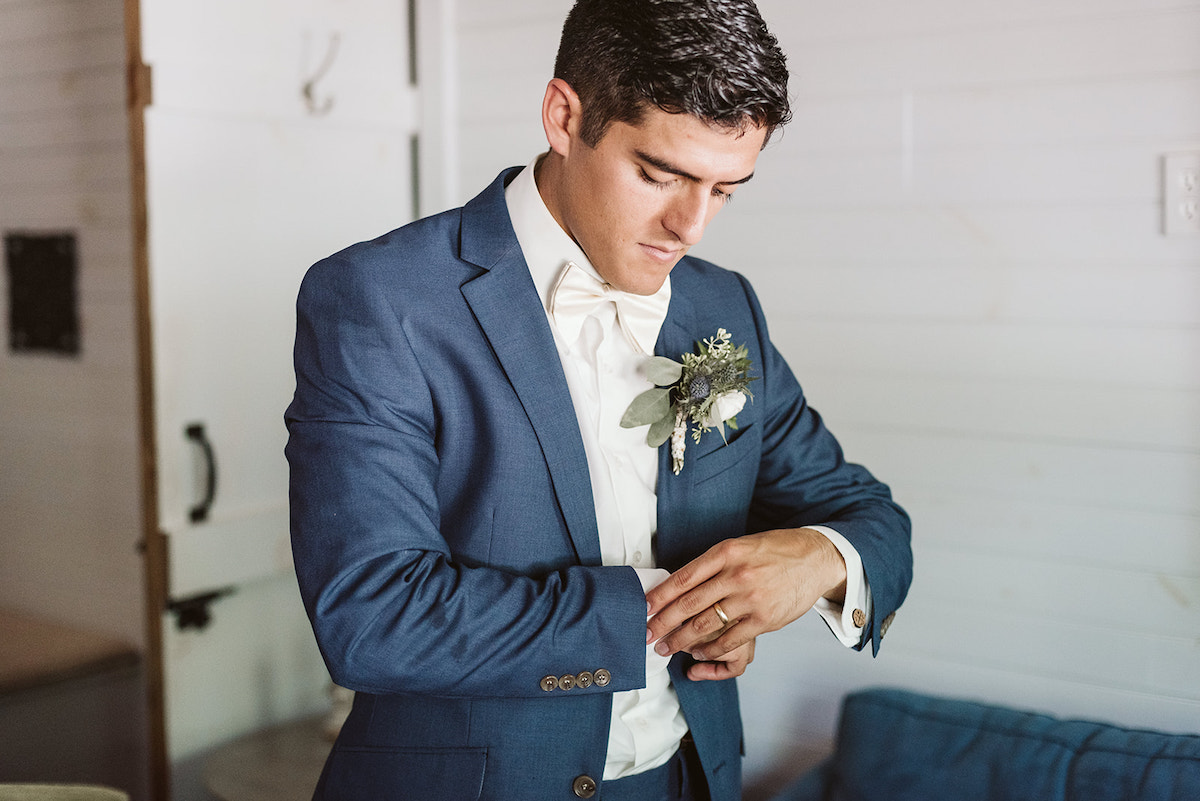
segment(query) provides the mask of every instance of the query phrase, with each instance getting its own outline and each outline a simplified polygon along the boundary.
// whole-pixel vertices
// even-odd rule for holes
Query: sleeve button
[[[557,683],[559,688],[563,690],[570,690],[575,686],[576,682],[575,676],[567,674],[559,678]]]
[[[603,687],[607,686],[611,681],[611,673],[605,669],[599,669],[593,673],[595,686]]]
[[[585,689],[591,686],[594,681],[594,675],[589,671],[583,671],[576,676],[576,685],[581,688]]]
[[[554,676],[545,676],[540,683],[541,689],[547,692],[550,692],[554,690],[558,687],[558,679]]]

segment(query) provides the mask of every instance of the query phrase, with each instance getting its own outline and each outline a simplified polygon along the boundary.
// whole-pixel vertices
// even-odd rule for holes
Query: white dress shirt
[[[553,290],[562,271],[571,263],[600,278],[581,249],[557,223],[542,200],[536,185],[535,168],[539,157],[515,178],[506,189],[506,201],[513,227],[551,326],[578,421],[590,475],[603,564],[634,566],[646,592],[669,575],[654,564],[653,538],[657,528],[657,451],[645,445],[646,428],[624,429],[618,424],[625,410],[637,395],[654,386],[643,374],[643,364],[651,354],[636,346],[619,328],[615,303],[602,303],[584,321],[574,342],[568,342],[551,314]],[[666,669],[668,658],[657,656],[651,643],[646,650],[646,688],[615,693],[604,780],[616,779],[657,767],[670,759],[688,728]],[[823,599],[814,607],[842,642],[853,646],[861,640],[862,629],[853,625],[852,609],[860,609],[870,615],[869,591],[857,552],[840,534],[826,527],[814,527],[826,534],[848,563],[847,602],[842,608]],[[660,291],[668,300],[671,289],[669,276]]]

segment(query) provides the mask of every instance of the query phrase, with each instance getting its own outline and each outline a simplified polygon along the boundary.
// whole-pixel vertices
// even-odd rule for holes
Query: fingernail
[[[646,642],[647,644],[653,641],[653,635],[651,630],[647,627],[646,636]]]
[[[655,652],[661,656],[667,656],[669,652],[669,647],[665,641],[659,641],[654,648]]]

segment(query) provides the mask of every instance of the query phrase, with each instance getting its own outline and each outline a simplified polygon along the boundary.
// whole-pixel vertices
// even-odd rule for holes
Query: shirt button
[[[866,620],[865,613],[860,609],[854,609],[852,615],[852,621],[855,627],[860,628],[864,627]]]
[[[633,560],[635,565],[642,565],[643,561],[643,554],[640,550],[633,553]]]

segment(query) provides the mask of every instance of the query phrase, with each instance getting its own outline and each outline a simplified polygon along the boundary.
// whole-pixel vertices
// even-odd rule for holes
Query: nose
[[[672,199],[664,214],[663,224],[683,245],[690,248],[700,241],[710,216],[711,194],[702,187],[689,187],[689,191],[681,193]]]

